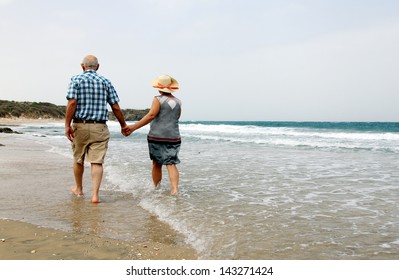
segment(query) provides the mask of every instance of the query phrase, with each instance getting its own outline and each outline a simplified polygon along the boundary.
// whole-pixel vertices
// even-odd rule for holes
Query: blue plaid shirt
[[[111,105],[119,103],[119,98],[113,86],[109,80],[97,74],[97,72],[93,70],[88,70],[81,74],[72,77],[69,86],[66,98],[69,99],[77,99],[77,105],[74,118],[86,120],[104,121],[108,120],[108,116],[107,103]]]

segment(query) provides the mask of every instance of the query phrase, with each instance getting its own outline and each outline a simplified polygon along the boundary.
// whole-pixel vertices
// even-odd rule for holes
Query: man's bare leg
[[[82,196],[83,194],[83,181],[84,165],[75,162],[74,165],[74,174],[76,186],[72,187],[71,192],[72,190],[72,193],[78,196]]]
[[[99,191],[103,175],[103,166],[102,164],[92,163],[91,165],[92,185],[92,203],[98,203],[100,202],[99,195]]]
[[[155,189],[156,188],[158,187],[162,179],[162,165],[153,160],[152,176],[154,185]]]
[[[178,191],[179,175],[178,169],[177,168],[175,164],[169,164],[171,165],[166,165],[168,172],[171,184],[171,195],[176,195]]]

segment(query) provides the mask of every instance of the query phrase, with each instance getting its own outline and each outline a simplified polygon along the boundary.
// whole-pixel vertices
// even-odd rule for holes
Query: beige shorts
[[[94,163],[103,164],[106,153],[107,152],[110,135],[108,128],[106,124],[98,124],[78,123],[74,123],[72,127],[74,131],[74,137],[72,145],[73,156],[76,163],[83,164],[85,160]]]

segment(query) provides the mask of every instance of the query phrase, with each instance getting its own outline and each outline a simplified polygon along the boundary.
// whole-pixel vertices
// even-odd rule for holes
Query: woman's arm
[[[159,100],[155,97],[154,97],[150,111],[139,121],[133,124],[128,126],[131,132],[129,133],[131,133],[140,128],[146,125],[152,121],[158,114],[160,110],[160,104]]]

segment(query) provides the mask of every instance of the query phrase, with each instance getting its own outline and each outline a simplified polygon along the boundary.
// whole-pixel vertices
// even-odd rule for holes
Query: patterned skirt
[[[157,139],[153,139],[152,137],[147,138],[148,142],[149,152],[150,159],[155,161],[158,163],[163,165],[178,164],[180,163],[178,156],[180,149],[181,144],[181,140],[177,139],[174,141],[161,141]]]

